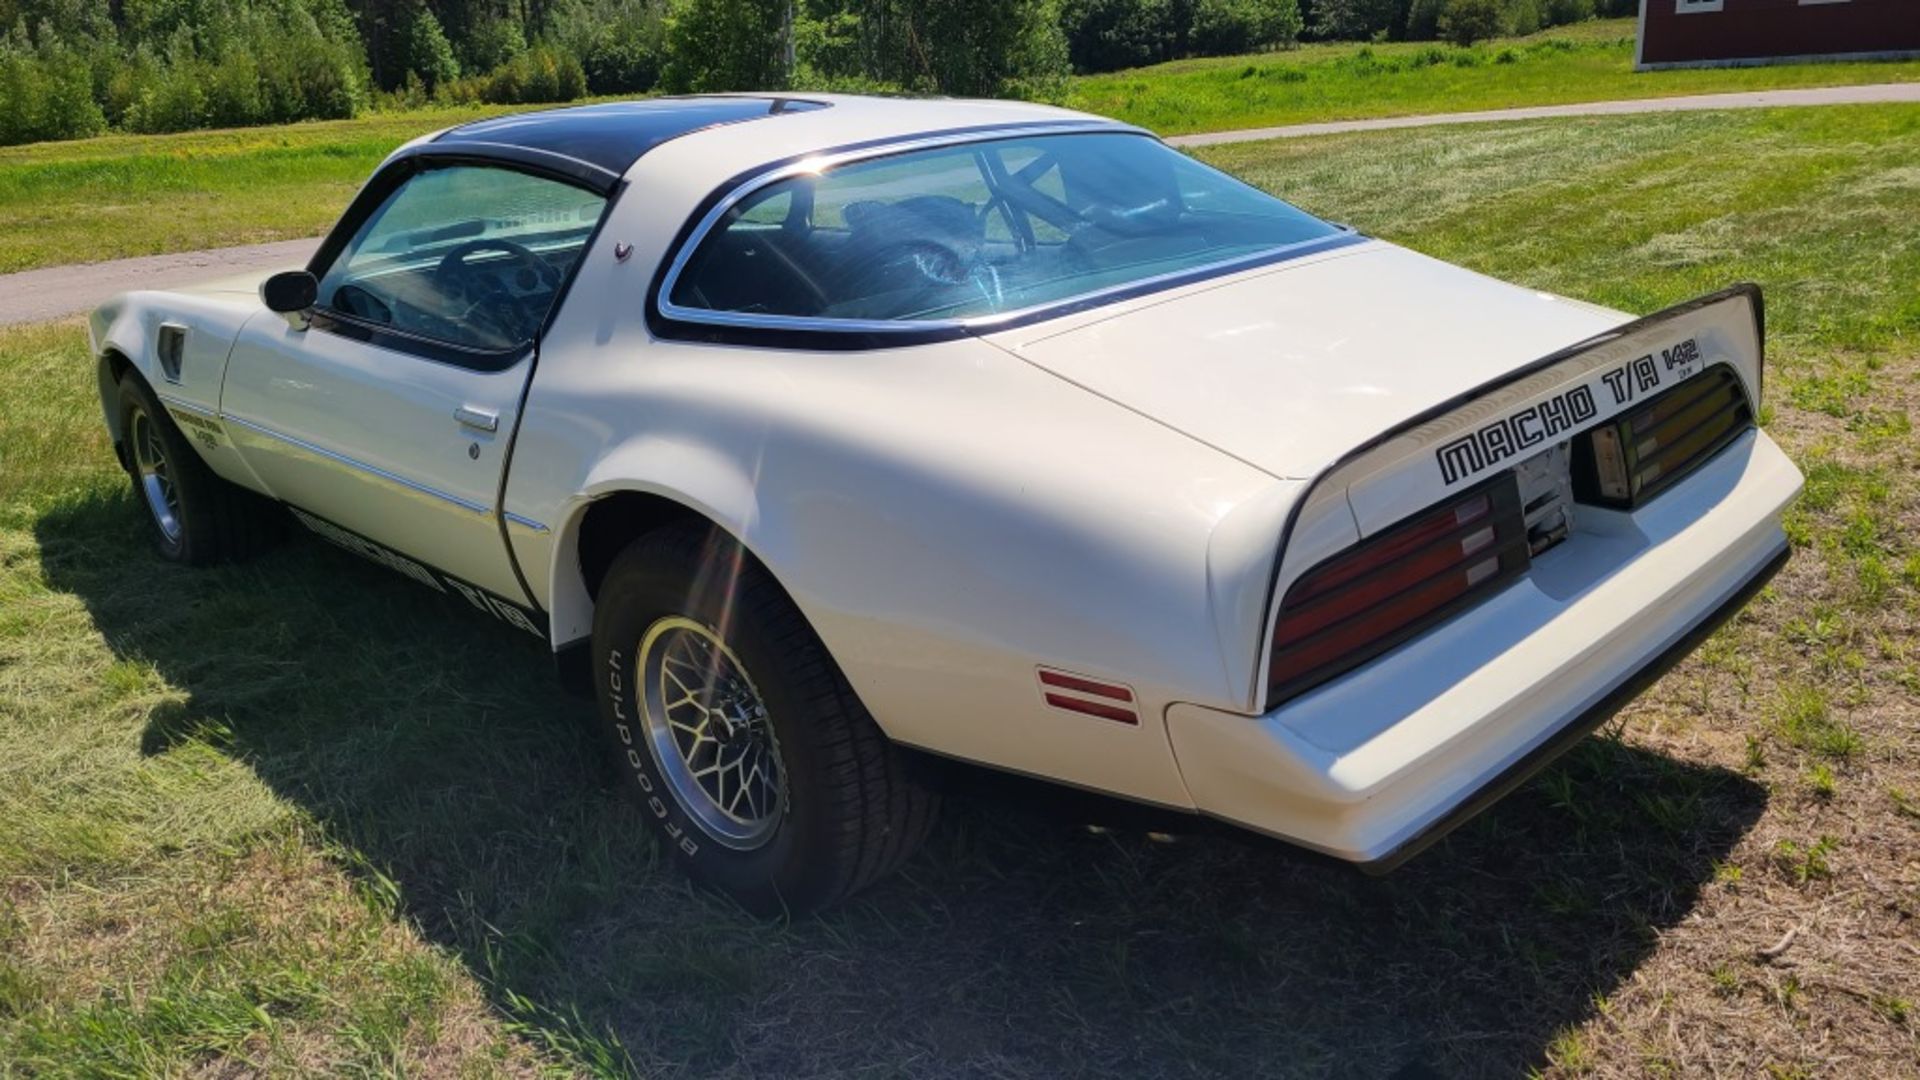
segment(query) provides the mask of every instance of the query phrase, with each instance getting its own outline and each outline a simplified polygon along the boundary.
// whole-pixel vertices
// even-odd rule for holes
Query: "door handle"
[[[496,432],[498,427],[498,417],[496,413],[470,407],[462,406],[454,410],[454,417],[462,426],[488,432]]]

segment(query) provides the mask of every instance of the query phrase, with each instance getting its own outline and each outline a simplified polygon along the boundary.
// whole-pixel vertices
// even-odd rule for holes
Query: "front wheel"
[[[146,383],[130,369],[118,383],[119,429],[125,442],[124,461],[136,499],[144,509],[157,553],[170,561],[192,565],[205,565],[244,559],[272,545],[282,533],[283,522],[275,508],[265,500],[220,478],[207,466]]]
[[[805,619],[769,575],[728,538],[706,527],[671,527],[632,544],[612,565],[597,597],[593,644],[602,728],[622,786],[636,798],[657,833],[695,877],[759,913],[810,911],[842,899],[900,864],[924,838],[933,818],[936,796],[907,777],[905,764],[861,704]]]

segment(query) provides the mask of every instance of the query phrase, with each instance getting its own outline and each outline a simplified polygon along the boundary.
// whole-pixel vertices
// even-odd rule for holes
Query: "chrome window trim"
[[[493,512],[492,507],[451,494],[298,438],[230,413],[222,413],[221,418],[260,434],[356,470],[372,475],[410,490],[436,498],[473,513],[490,516]]]
[[[1127,134],[1166,144],[1146,129],[1112,122],[1082,121],[1040,126],[1014,126],[910,138],[834,153],[813,155],[766,170],[743,182],[714,204],[675,253],[658,287],[655,309],[662,318],[676,322],[719,327],[839,333],[910,334],[947,331],[982,332],[1056,308],[1079,307],[1117,294],[1150,291],[1158,284],[1216,274],[1273,260],[1277,256],[1343,236],[1360,239],[1352,227],[1322,221],[1335,231],[1331,234],[1056,299],[1012,310],[962,318],[922,320],[886,320],[756,314],[684,307],[670,300],[685,267],[716,225],[737,204],[768,186],[804,173],[821,173],[849,163],[949,146],[1071,134]]]

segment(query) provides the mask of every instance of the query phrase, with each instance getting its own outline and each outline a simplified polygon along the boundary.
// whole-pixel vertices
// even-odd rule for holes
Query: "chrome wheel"
[[[178,495],[157,425],[142,407],[132,410],[129,435],[133,452],[137,481],[151,514],[168,544],[179,543],[181,532]]]
[[[691,619],[676,616],[659,619],[648,628],[637,651],[645,742],[676,802],[716,842],[737,850],[757,849],[770,839],[786,809],[787,795],[778,742],[762,699],[738,658],[711,629]]]

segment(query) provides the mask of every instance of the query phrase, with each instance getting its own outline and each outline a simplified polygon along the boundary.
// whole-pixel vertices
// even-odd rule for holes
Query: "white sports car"
[[[285,517],[549,644],[567,680],[594,688],[608,749],[646,817],[695,875],[760,910],[831,903],[900,863],[927,831],[935,803],[908,762],[925,752],[1236,824],[1362,865],[1391,867],[1499,795],[1588,731],[1740,607],[1788,557],[1780,520],[1802,477],[1755,421],[1763,382],[1760,294],[1743,285],[1641,319],[1484,277],[1320,220],[1112,121],[1023,103],[736,95],[610,103],[478,121],[408,143],[379,167],[305,269],[178,292],[129,292],[96,311],[91,326],[105,418],[164,557],[196,565],[257,551]]]

